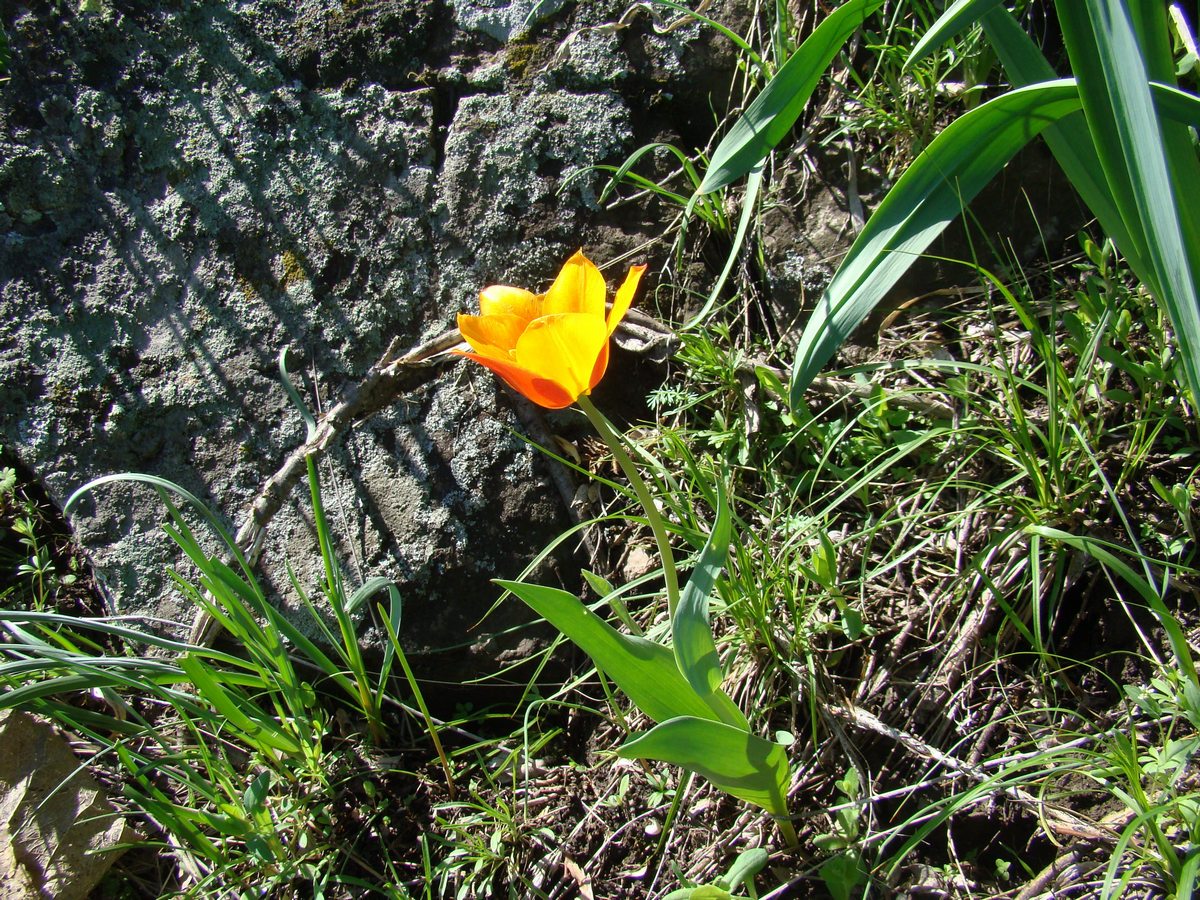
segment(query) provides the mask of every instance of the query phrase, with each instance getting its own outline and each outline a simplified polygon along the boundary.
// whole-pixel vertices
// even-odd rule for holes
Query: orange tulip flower
[[[615,295],[611,310],[605,315],[607,289],[601,271],[579,251],[568,260],[545,295],[536,295],[525,289],[502,285],[487,286],[480,294],[481,316],[458,314],[458,329],[474,352],[454,351],[491,369],[516,390],[539,405],[553,409],[566,407],[595,387],[605,373],[609,355],[609,338],[629,308],[646,265],[633,266]]]

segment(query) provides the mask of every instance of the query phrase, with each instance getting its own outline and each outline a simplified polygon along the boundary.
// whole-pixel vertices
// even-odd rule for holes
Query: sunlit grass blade
[[[258,748],[264,753],[273,749],[297,756],[303,749],[295,737],[285,732],[271,719],[258,713],[253,719],[247,713],[224,688],[213,671],[192,654],[180,658],[180,665],[207,702],[236,729],[247,744]]]
[[[786,816],[789,773],[786,750],[783,746],[738,728],[711,720],[684,716],[671,719],[625,743],[618,751],[620,756],[633,759],[652,759],[683,767],[700,775],[722,790],[744,801],[757,805],[775,816]]]
[[[731,518],[723,489],[718,481],[717,510],[713,528],[688,582],[684,587],[672,621],[672,635],[674,650],[679,669],[693,689],[702,695],[716,690],[721,686],[722,676],[718,653],[709,622],[709,598],[726,560],[732,533]]]
[[[877,208],[847,254],[805,327],[797,347],[790,388],[791,406],[797,407],[807,386],[839,347],[911,265],[913,261],[1016,152],[1052,122],[1080,108],[1078,93],[1073,80],[1066,79],[1009,92],[967,112],[946,127],[910,166]]]
[[[716,148],[698,193],[707,193],[728,185],[750,172],[786,136],[800,116],[826,69],[839,50],[870,13],[882,5],[882,0],[849,0],[825,18],[770,80]]]
[[[1192,683],[1197,683],[1197,672],[1191,649],[1186,636],[1174,615],[1170,612],[1156,587],[1140,575],[1127,563],[1114,553],[1112,546],[1092,537],[1076,535],[1058,529],[1045,526],[1031,525],[1025,529],[1030,535],[1038,535],[1058,541],[1090,555],[1105,567],[1111,570],[1134,589],[1156,616],[1167,637],[1180,669]]]

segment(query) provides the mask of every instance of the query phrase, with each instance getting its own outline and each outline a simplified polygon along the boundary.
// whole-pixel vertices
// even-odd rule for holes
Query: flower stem
[[[623,440],[611,423],[592,403],[586,395],[581,395],[577,402],[612,452],[614,457],[633,489],[644,510],[646,519],[656,540],[662,564],[668,604],[668,613],[673,619],[679,598],[678,576],[665,525],[646,484],[624,445]]]

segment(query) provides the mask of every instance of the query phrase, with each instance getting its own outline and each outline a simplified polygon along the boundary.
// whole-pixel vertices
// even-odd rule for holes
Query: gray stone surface
[[[76,15],[77,4],[5,5],[2,19],[12,47],[11,79],[0,91],[0,437],[39,476],[58,503],[90,478],[121,471],[153,472],[193,489],[235,528],[262,482],[304,438],[303,424],[279,386],[275,357],[286,343],[310,405],[329,406],[351,388],[394,336],[414,344],[445,329],[487,282],[543,285],[579,245],[601,259],[661,234],[662,222],[604,219],[597,208],[598,163],[618,164],[633,148],[662,132],[662,122],[646,127],[648,86],[664,87],[697,35],[587,30],[621,15],[621,5],[400,0],[264,0],[139,3],[109,0]],[[541,460],[515,433],[520,425],[490,374],[458,364],[349,435],[322,464],[329,507],[352,579],[381,574],[396,578],[407,600],[405,638],[416,650],[450,646],[508,624],[517,609],[470,630],[497,595],[488,578],[514,575],[566,522]],[[106,488],[76,509],[70,521],[107,583],[115,609],[191,621],[165,574],[177,557],[159,528],[163,511],[145,488]],[[264,578],[287,601],[286,562],[308,588],[319,573],[305,491],[300,487],[272,524],[263,558]]]
[[[457,24],[464,30],[483,33],[498,41],[507,41],[515,37],[522,37],[541,20],[558,12],[565,6],[565,0],[450,0]]]

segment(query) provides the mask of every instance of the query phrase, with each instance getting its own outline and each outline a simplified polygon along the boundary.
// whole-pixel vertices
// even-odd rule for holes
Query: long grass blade
[[[683,589],[672,622],[672,635],[674,651],[679,669],[694,690],[703,695],[718,689],[723,679],[717,650],[709,622],[709,598],[726,561],[732,532],[731,519],[723,488],[718,480],[718,492],[716,516],[712,530],[689,580]]]
[[[1167,637],[1181,670],[1193,684],[1197,683],[1197,671],[1188,640],[1177,620],[1168,608],[1157,590],[1128,564],[1113,552],[1114,546],[1091,537],[1077,535],[1047,526],[1026,526],[1026,532],[1055,540],[1086,553],[1117,574],[1138,593],[1158,619]]]
[[[717,147],[698,193],[708,193],[727,186],[748,173],[786,136],[802,113],[813,91],[836,54],[850,36],[872,12],[882,5],[882,0],[849,0],[827,16],[775,74]]]
[[[797,407],[806,388],[832,355],[929,244],[1013,155],[1048,125],[1080,107],[1078,92],[1073,80],[1065,79],[1012,91],[963,114],[940,133],[904,173],[865,225],[819,302],[800,339],[791,380],[791,405]]]

